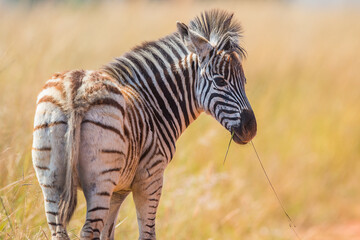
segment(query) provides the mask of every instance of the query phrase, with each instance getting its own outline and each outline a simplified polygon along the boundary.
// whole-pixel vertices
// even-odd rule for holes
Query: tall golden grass
[[[98,4],[81,6],[55,5],[40,5],[34,8],[1,6],[0,12],[0,239],[51,239],[43,208],[42,194],[32,168],[31,157],[32,130],[36,96],[44,83],[54,72],[77,68],[96,69],[143,41],[156,39],[174,31],[176,19],[187,22],[201,11],[214,7],[231,10],[244,26],[244,45],[248,52],[248,57],[244,64],[248,82],[247,93],[258,119],[258,134],[254,141],[269,175],[288,211],[297,225],[297,230],[303,239],[356,239],[360,234],[360,190],[359,186],[360,166],[360,85],[359,81],[360,51],[360,17],[357,10],[345,9],[317,9],[300,6],[263,3],[209,2],[149,2]],[[232,144],[225,167],[222,162],[230,135],[210,116],[201,116],[183,135],[178,142],[176,155],[166,172],[164,188],[157,221],[157,234],[159,239],[295,239],[291,229],[267,183],[251,147]],[[136,239],[138,235],[134,205],[130,195],[123,205],[119,215],[116,236],[122,239]],[[86,207],[83,196],[79,193],[80,198],[76,212],[68,228],[71,238],[76,239],[84,221]]]

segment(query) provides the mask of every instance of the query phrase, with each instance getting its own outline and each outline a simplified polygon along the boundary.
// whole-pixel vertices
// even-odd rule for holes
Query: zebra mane
[[[220,50],[231,51],[235,51],[242,57],[246,57],[246,52],[244,48],[239,44],[239,40],[242,36],[243,31],[241,26],[239,22],[233,20],[233,14],[226,11],[217,9],[213,9],[202,13],[190,21],[189,28],[202,36],[208,40],[213,46],[217,46]]]
[[[242,36],[242,28],[239,22],[232,20],[233,14],[222,10],[214,9],[215,10],[205,11],[199,16],[190,21],[189,28],[205,38],[214,46],[219,50],[223,50],[230,53],[236,53],[241,58],[246,58],[246,50],[239,44],[239,40]],[[102,69],[110,75],[116,78],[120,78],[120,72],[124,71],[122,66],[125,58],[134,59],[135,54],[141,52],[143,53],[150,52],[152,47],[157,48],[160,47],[156,44],[160,42],[169,46],[173,44],[178,48],[180,54],[188,54],[185,45],[178,44],[181,40],[178,32],[174,32],[156,41],[145,42],[132,48],[130,51],[121,56],[116,58],[111,62],[103,66]],[[169,58],[167,60],[170,64],[174,63],[175,59]],[[162,62],[161,58],[156,60]]]

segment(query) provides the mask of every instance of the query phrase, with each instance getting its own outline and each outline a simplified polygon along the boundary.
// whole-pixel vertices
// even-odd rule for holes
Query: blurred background
[[[233,12],[244,28],[243,45],[249,54],[244,64],[247,80],[246,91],[257,117],[258,133],[254,142],[270,177],[285,207],[297,226],[297,230],[302,239],[360,239],[360,76],[360,1],[312,1],[308,0],[280,1],[98,1],[0,1],[0,221],[0,239],[51,239],[43,208],[43,198],[31,163],[31,143],[36,97],[45,81],[55,72],[73,69],[97,69],[141,42],[156,39],[175,31],[177,20],[187,23],[202,11],[213,8],[225,9]],[[202,115],[181,137],[177,144],[177,153],[165,173],[165,183],[157,220],[157,239],[296,239],[264,176],[251,145],[231,145],[226,165],[221,164],[231,135],[209,116]],[[116,228],[116,239],[137,239],[138,233],[134,206],[131,194],[123,204]],[[77,239],[85,217],[86,206],[81,192],[77,209],[68,228],[71,239]]]

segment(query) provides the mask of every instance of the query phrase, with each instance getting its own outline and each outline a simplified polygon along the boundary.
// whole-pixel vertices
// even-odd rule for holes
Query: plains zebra
[[[233,14],[217,10],[212,10],[203,13],[190,22],[189,26],[178,22],[177,31],[157,41],[144,43],[100,69],[96,71],[75,70],[54,75],[46,83],[38,97],[35,117],[32,154],[34,167],[44,195],[46,216],[52,235],[52,239],[69,239],[65,227],[75,210],[78,186],[83,190],[87,204],[86,221],[80,233],[81,239],[114,239],[114,224],[121,204],[128,194],[132,191],[137,213],[140,239],[155,239],[155,219],[162,188],[164,169],[173,157],[176,141],[189,124],[195,120],[202,111],[214,116],[228,131],[234,132],[234,141],[241,144],[249,142],[255,136],[257,127],[255,117],[244,90],[245,78],[241,63],[244,51],[239,42],[241,28],[238,22],[232,20]]]

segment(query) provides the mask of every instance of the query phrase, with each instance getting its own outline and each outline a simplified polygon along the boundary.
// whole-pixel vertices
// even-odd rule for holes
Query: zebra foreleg
[[[120,207],[123,202],[127,196],[128,196],[129,192],[122,192],[120,193],[114,192],[111,198],[110,205],[109,213],[104,227],[102,231],[100,239],[103,240],[114,240],[114,235],[116,220]]]
[[[138,224],[139,226],[139,239],[156,239],[155,228],[155,221],[158,204],[160,199],[163,181],[163,171],[158,171],[152,174],[146,169],[144,173],[148,174],[147,178],[143,180],[138,180],[134,182],[132,188],[133,192],[133,196],[136,207]]]

